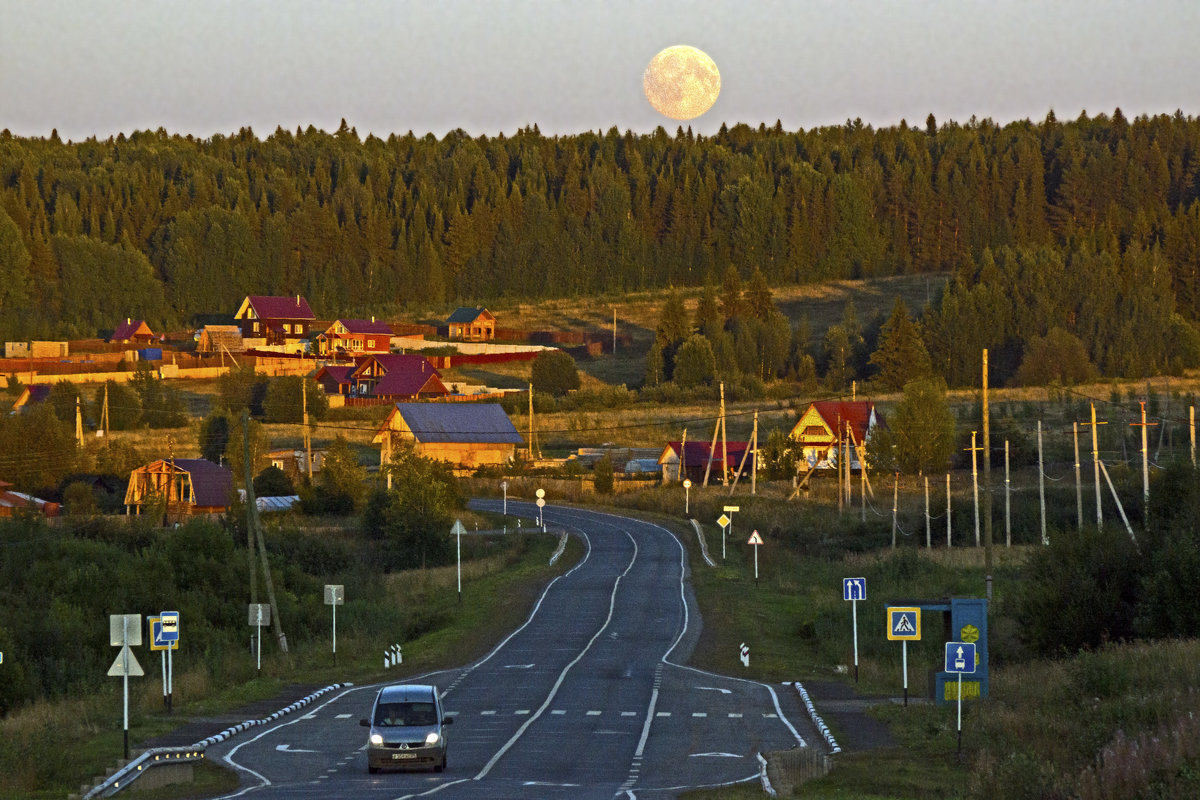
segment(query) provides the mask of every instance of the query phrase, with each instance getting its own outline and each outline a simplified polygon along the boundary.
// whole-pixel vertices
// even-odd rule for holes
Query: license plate
[[[411,759],[416,758],[416,753],[392,753],[392,760]]]

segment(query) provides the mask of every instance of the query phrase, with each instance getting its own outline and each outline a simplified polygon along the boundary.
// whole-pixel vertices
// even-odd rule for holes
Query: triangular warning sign
[[[911,616],[904,614],[897,614],[894,630],[895,634],[915,634],[915,628]]]
[[[143,670],[129,646],[125,644],[106,674],[113,677],[134,676],[144,676]]]
[[[461,521],[456,519],[455,523],[450,532],[452,536],[453,535],[461,535],[466,533],[466,530]]]
[[[756,529],[752,534],[748,541],[748,544],[753,545],[761,545],[765,543],[757,531]]]

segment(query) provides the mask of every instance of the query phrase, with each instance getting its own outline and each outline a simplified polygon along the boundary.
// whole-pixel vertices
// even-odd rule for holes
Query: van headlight
[[[430,732],[427,736],[425,742],[427,746],[435,745],[439,742],[440,738],[438,733],[434,732]]]
[[[369,744],[376,746],[383,746],[383,737],[379,734],[371,734],[369,738]]]

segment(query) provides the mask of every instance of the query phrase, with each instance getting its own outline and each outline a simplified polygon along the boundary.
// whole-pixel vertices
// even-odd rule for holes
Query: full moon
[[[711,108],[719,95],[721,83],[720,74],[715,63],[707,54],[697,48],[685,45],[676,45],[662,50],[651,60],[644,73],[643,81],[645,94],[651,105],[662,114],[675,120],[689,120],[700,116]]]

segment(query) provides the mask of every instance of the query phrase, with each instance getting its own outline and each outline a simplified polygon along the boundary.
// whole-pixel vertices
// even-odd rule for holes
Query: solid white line
[[[582,660],[596,640],[600,637],[611,622],[614,614],[616,596],[623,578],[632,568],[638,557],[639,550],[636,540],[626,532],[635,549],[626,568],[615,580],[610,595],[610,603],[607,617],[588,642],[579,652],[574,659],[563,668],[541,707],[525,721],[509,740],[503,745],[474,778],[475,781],[485,777],[499,760],[511,749],[526,731],[545,711],[551,704],[569,672],[578,662]]]

